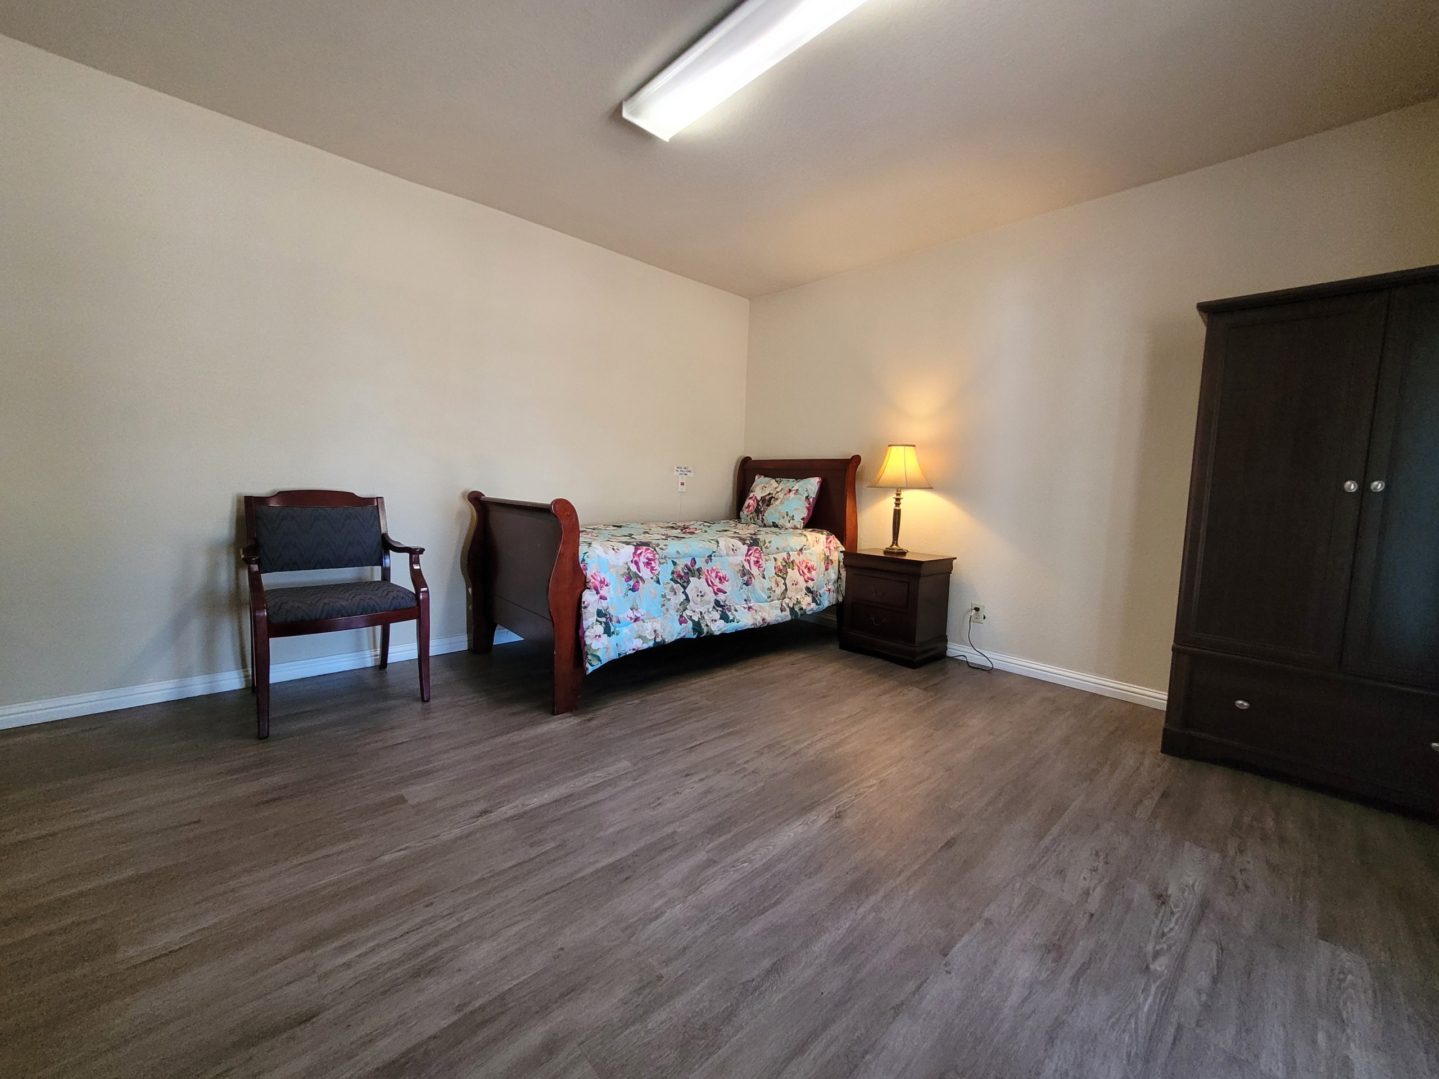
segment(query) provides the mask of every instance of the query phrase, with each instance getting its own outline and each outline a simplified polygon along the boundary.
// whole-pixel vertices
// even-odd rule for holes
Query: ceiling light
[[[666,141],[859,6],[865,0],[744,0],[725,18],[648,83],[622,103],[623,117]]]

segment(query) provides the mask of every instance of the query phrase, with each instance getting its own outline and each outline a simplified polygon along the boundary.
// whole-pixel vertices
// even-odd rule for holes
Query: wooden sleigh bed
[[[581,602],[587,584],[581,565],[580,521],[574,505],[563,497],[544,504],[493,498],[476,491],[467,496],[477,515],[466,555],[471,597],[471,652],[491,652],[496,628],[502,625],[524,639],[553,641],[553,711],[556,715],[573,711],[578,706],[585,669],[581,637]],[[736,518],[756,476],[797,479],[820,477],[822,481],[807,528],[830,531],[848,552],[857,546],[856,481],[860,456],[835,459],[741,459],[737,469],[734,506]]]

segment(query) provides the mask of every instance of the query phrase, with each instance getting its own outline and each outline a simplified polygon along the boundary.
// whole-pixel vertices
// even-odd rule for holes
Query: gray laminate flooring
[[[580,714],[548,716],[543,656],[525,644],[436,659],[433,704],[417,703],[412,663],[276,686],[272,740],[253,742],[250,695],[238,692],[0,734],[0,1076],[319,1075],[648,1076],[1283,1077],[1439,1075],[1439,831],[1430,824],[1241,772],[1161,757],[1158,712],[1010,675],[976,673],[951,660],[913,671],[839,651],[824,628],[802,624],[661,650],[612,665],[591,678]]]

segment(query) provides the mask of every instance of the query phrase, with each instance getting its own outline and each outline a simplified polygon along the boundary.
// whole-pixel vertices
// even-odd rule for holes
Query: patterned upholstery
[[[256,510],[256,540],[259,546],[261,571],[267,572],[375,566],[381,564],[383,555],[378,508],[373,506],[355,507],[293,507],[259,506]]]
[[[415,593],[392,582],[373,581],[267,589],[267,604],[270,623],[287,623],[320,619],[329,619],[415,608],[417,601]]]

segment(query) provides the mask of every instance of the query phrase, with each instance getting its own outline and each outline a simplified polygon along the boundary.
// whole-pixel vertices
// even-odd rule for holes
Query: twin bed
[[[836,459],[741,459],[736,475],[735,516],[740,519],[756,477],[821,480],[808,521],[802,528],[769,527],[733,519],[716,522],[650,523],[581,527],[574,505],[564,498],[543,504],[492,498],[475,491],[467,496],[477,515],[466,558],[471,591],[471,651],[490,652],[496,627],[502,625],[525,639],[553,641],[553,712],[561,715],[577,708],[584,675],[615,658],[674,640],[756,628],[825,609],[840,600],[842,589],[841,551],[855,549],[857,537],[856,480],[860,456]]]

